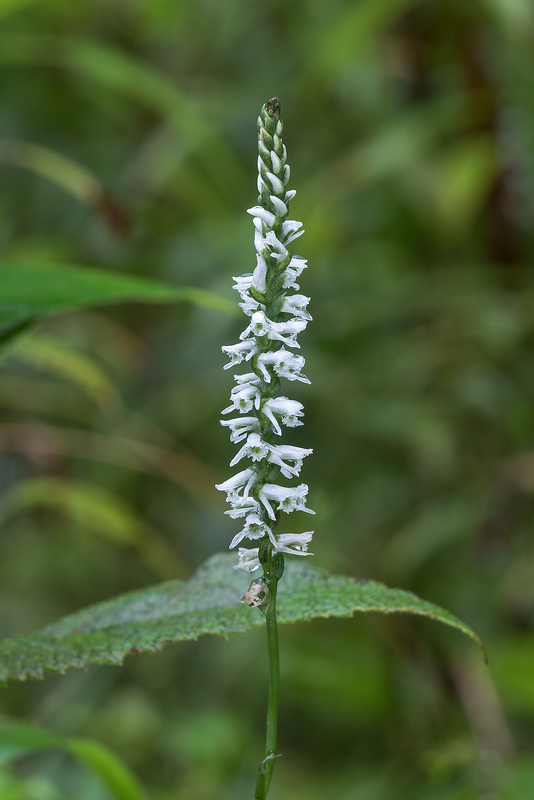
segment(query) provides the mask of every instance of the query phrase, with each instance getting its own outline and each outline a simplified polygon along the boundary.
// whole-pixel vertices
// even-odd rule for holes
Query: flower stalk
[[[236,412],[242,416],[222,420],[221,424],[229,428],[231,442],[243,443],[229,465],[234,466],[249,458],[251,464],[216,488],[226,492],[231,509],[227,513],[233,518],[243,520],[243,527],[230,543],[230,548],[240,547],[237,567],[253,572],[269,562],[274,554],[306,555],[313,532],[275,534],[281,512],[290,513],[295,509],[314,514],[305,504],[308,488],[305,483],[294,487],[278,484],[279,477],[291,480],[299,476],[303,460],[313,450],[276,442],[282,435],[282,427],[302,426],[302,403],[280,394],[282,379],[310,383],[303,373],[304,358],[294,351],[300,348],[297,337],[306,327],[311,317],[307,309],[309,297],[291,291],[300,289],[297,280],[306,266],[306,261],[293,253],[292,244],[304,231],[301,222],[288,219],[289,203],[296,191],[287,189],[290,171],[282,138],[282,127],[278,98],[273,98],[262,107],[258,122],[258,204],[247,211],[253,216],[256,265],[253,273],[234,278],[234,286],[241,298],[240,306],[249,319],[238,343],[221,348],[230,359],[225,369],[248,363],[250,371],[234,376],[236,382],[230,396],[231,404],[222,411],[223,415]],[[244,539],[258,546],[250,548],[240,546]]]
[[[266,741],[265,756],[258,769],[256,783],[255,800],[265,800],[270,784],[276,756],[278,716],[280,685],[280,675],[279,652],[276,606],[278,578],[273,574],[269,577],[270,572],[275,570],[275,566],[272,562],[266,566],[265,577],[269,592],[269,600],[265,610],[269,665],[269,688],[266,727]]]
[[[274,97],[262,107],[258,121],[258,204],[247,211],[253,216],[256,265],[253,273],[234,278],[234,286],[241,298],[240,306],[249,319],[237,343],[221,348],[230,359],[225,369],[245,363],[250,371],[236,375],[229,406],[222,411],[223,415],[236,412],[239,416],[220,421],[230,432],[230,440],[241,445],[230,466],[249,458],[250,464],[216,488],[226,492],[231,509],[226,512],[232,518],[242,520],[243,528],[231,539],[230,548],[238,547],[238,568],[251,572],[263,567],[263,577],[253,580],[241,601],[260,610],[265,614],[270,674],[265,756],[258,770],[255,799],[264,800],[270,784],[276,752],[280,673],[276,607],[278,583],[284,571],[284,554],[306,556],[313,532],[276,534],[281,515],[298,510],[314,514],[306,505],[308,486],[302,483],[294,486],[279,483],[280,477],[290,481],[299,476],[303,460],[313,450],[277,442],[284,428],[302,426],[303,407],[301,403],[281,394],[282,380],[310,383],[303,372],[304,358],[294,351],[300,349],[297,337],[306,327],[311,317],[307,310],[309,298],[299,293],[298,278],[306,266],[306,261],[293,253],[293,243],[304,231],[301,222],[288,219],[290,202],[296,191],[287,189],[290,171],[282,138],[282,124],[278,99]],[[243,540],[252,541],[253,547],[240,546]]]

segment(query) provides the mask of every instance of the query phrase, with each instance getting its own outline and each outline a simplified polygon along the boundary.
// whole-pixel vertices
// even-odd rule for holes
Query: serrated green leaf
[[[231,554],[220,554],[211,558],[188,582],[172,581],[128,594],[83,610],[47,627],[38,633],[10,638],[0,644],[0,682],[10,678],[41,678],[45,670],[64,673],[69,668],[85,669],[89,664],[121,664],[125,656],[133,653],[158,651],[166,644],[198,638],[202,634],[217,634],[225,637],[263,625],[264,619],[261,613],[240,603],[240,597],[249,583],[249,576],[232,569],[236,558]],[[392,589],[373,581],[361,581],[347,576],[334,576],[301,561],[289,564],[280,586],[278,611],[281,624],[310,620],[316,617],[351,617],[355,612],[408,613],[432,618],[460,630],[475,641],[485,654],[480,638],[466,625],[451,613],[404,590]]]
[[[127,301],[140,302],[166,302],[187,301],[221,311],[228,312],[229,302],[213,293],[192,287],[178,287],[139,277],[85,267],[50,264],[35,265],[0,263],[0,325],[13,321],[59,313],[70,310]]]

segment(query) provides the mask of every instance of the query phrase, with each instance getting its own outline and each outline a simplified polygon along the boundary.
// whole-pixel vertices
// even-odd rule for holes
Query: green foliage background
[[[251,221],[243,211],[255,202],[255,119],[263,101],[280,96],[296,198],[291,211],[308,229],[298,248],[311,264],[302,281],[315,321],[301,340],[312,387],[294,388],[307,410],[306,426],[295,431],[294,443],[315,448],[303,475],[316,511],[315,562],[332,570],[401,586],[452,610],[482,635],[489,653],[489,670],[472,644],[444,628],[413,619],[365,617],[282,628],[281,758],[271,788],[272,798],[352,800],[505,800],[534,795],[533,591],[532,496],[534,489],[534,278],[532,274],[534,182],[534,9],[529,0],[329,0],[271,0],[125,0],[114,2],[4,0],[0,2],[0,238],[4,261],[85,264],[208,291],[234,301],[230,277],[250,270],[254,262]],[[218,419],[232,385],[219,345],[233,342],[242,325],[225,307],[192,304],[122,306],[54,318],[19,343],[4,365],[0,387],[1,635],[30,632],[86,605],[161,580],[188,577],[210,554],[225,549],[235,529],[213,484],[229,475],[230,446]],[[225,641],[210,638],[129,659],[123,669],[106,667],[0,690],[2,711],[64,736],[92,738],[116,751],[140,778],[154,800],[249,799],[263,738],[266,674],[263,630]],[[106,800],[108,789],[58,750],[19,761],[0,782],[0,798]]]

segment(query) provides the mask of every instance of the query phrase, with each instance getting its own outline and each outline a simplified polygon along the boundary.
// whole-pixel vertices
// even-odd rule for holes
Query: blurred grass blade
[[[6,353],[32,326],[37,320],[33,317],[27,317],[0,326],[0,361]]]
[[[18,359],[31,364],[43,371],[59,376],[74,384],[99,404],[106,406],[116,406],[118,402],[118,396],[114,386],[107,374],[95,358],[88,354],[80,351],[58,339],[42,335],[31,335],[18,342],[14,354]]]
[[[35,33],[16,33],[11,31],[0,36],[0,63],[44,64],[63,67],[75,72],[148,107],[170,122],[187,143],[189,149],[205,162],[209,170],[226,193],[228,185],[232,185],[234,193],[239,190],[238,186],[247,186],[248,179],[240,162],[218,134],[216,128],[204,116],[190,99],[171,80],[148,64],[136,60],[131,56],[107,45],[86,40]]]
[[[44,146],[22,141],[5,139],[0,141],[0,162],[21,167],[35,172],[45,178],[52,181],[86,205],[98,207],[104,202],[105,190],[101,183],[89,170],[57,152]]]
[[[4,522],[14,515],[26,512],[36,508],[49,508],[66,515],[77,525],[115,543],[137,548],[150,566],[162,577],[174,577],[183,571],[182,564],[174,552],[158,532],[145,523],[129,505],[112,493],[91,484],[54,478],[34,478],[21,481],[1,496],[0,503],[0,522]]]
[[[99,775],[117,800],[145,800],[146,796],[138,780],[117,757],[107,748],[93,740],[62,737],[31,724],[0,717],[0,766],[18,758],[31,755],[46,749],[63,749],[73,754],[90,769]]]
[[[203,505],[213,497],[213,486],[220,476],[186,451],[178,452],[138,439],[55,425],[12,423],[0,424],[0,436],[3,450],[43,456],[66,457],[99,461],[166,478],[192,492],[201,496]]]
[[[94,530],[100,534],[115,541],[133,545],[142,537],[142,526],[138,521],[136,516],[127,506],[111,493],[89,484],[53,478],[36,478],[21,481],[2,495],[0,502],[0,519],[5,520],[13,515],[39,507],[53,508],[69,515],[76,523]]]
[[[180,288],[144,278],[86,267],[52,264],[35,265],[0,263],[0,323],[26,319],[30,317],[54,314],[74,309],[124,302],[167,302],[186,301],[224,312],[234,312],[234,304],[210,292],[188,287]]]
[[[107,748],[95,741],[87,739],[69,739],[65,743],[69,750],[98,774],[105,782],[117,800],[144,800],[145,794],[135,775]]]
[[[225,636],[245,632],[264,623],[264,617],[240,603],[240,597],[248,585],[251,577],[233,569],[236,559],[232,553],[213,556],[188,582],[173,581],[124,595],[81,611],[47,627],[39,633],[10,638],[0,644],[0,681],[42,677],[45,670],[61,672],[73,667],[83,670],[89,663],[120,664],[128,653],[159,651],[165,644],[196,638],[207,633]],[[479,637],[458,618],[441,608],[401,589],[390,589],[379,583],[342,576],[334,576],[300,561],[289,564],[280,589],[279,622],[284,623],[307,621],[317,617],[351,617],[355,612],[408,613],[431,618],[457,629],[471,638],[485,651]]]
[[[56,735],[35,726],[10,719],[0,715],[0,765],[4,765],[10,761],[43,749],[59,746],[60,739]]]

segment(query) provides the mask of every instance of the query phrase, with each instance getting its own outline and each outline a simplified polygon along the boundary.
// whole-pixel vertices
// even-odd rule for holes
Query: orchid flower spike
[[[235,376],[236,385],[231,392],[231,404],[222,413],[236,412],[243,416],[220,421],[230,430],[231,442],[243,444],[231,462],[231,467],[246,458],[251,461],[248,467],[215,488],[227,493],[231,517],[244,519],[243,527],[232,540],[230,548],[238,547],[244,539],[253,542],[254,548],[239,547],[237,568],[252,572],[261,567],[261,553],[308,555],[307,549],[313,532],[275,534],[280,514],[300,510],[313,514],[305,505],[308,488],[305,483],[293,487],[276,484],[279,477],[291,480],[299,475],[302,461],[312,450],[276,442],[284,427],[301,426],[302,404],[280,393],[281,379],[310,383],[303,372],[304,358],[293,351],[300,348],[296,338],[306,327],[311,317],[307,309],[310,298],[290,292],[300,288],[296,280],[306,266],[306,261],[293,253],[292,243],[304,232],[301,222],[288,219],[289,203],[296,191],[287,189],[290,173],[282,137],[282,124],[278,99],[274,97],[262,107],[258,122],[258,204],[247,211],[253,217],[256,266],[252,273],[234,278],[234,288],[240,295],[240,306],[249,319],[237,343],[221,348],[230,359],[225,369],[244,363],[249,372]]]

